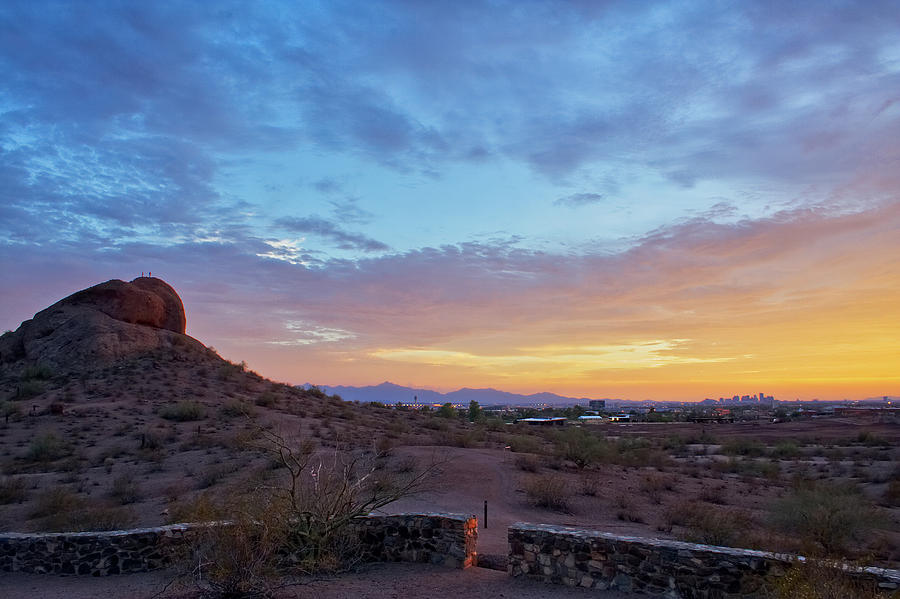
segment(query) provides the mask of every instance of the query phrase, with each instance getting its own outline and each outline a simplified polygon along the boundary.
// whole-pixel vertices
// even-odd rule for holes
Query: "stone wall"
[[[92,575],[99,576],[140,572],[161,568],[168,564],[176,549],[190,532],[192,525],[179,524],[163,527],[104,532],[54,533],[31,534],[13,533],[0,533],[0,571],[15,572]]]
[[[465,568],[476,564],[477,518],[451,514],[402,514],[393,516],[371,516],[359,519],[357,525],[367,561],[397,561],[441,564],[452,568]]]
[[[793,566],[797,558],[761,551],[719,547],[666,540],[621,536],[601,532],[546,525],[517,523],[509,527],[509,575],[525,576],[547,582],[592,588],[644,593],[672,598],[711,599],[767,596],[777,579]],[[866,567],[848,572],[851,576],[882,590],[892,590],[900,587],[900,571]]]
[[[0,571],[92,575],[99,576],[140,572],[162,568],[170,563],[178,547],[183,545],[193,532],[209,524],[178,524],[168,526],[120,531],[100,532],[26,534],[22,533],[0,533]],[[408,561],[441,564],[449,567],[464,568],[474,564],[476,558],[477,520],[473,517],[451,514],[402,514],[391,516],[369,516],[358,520],[356,525],[365,558],[370,561]]]

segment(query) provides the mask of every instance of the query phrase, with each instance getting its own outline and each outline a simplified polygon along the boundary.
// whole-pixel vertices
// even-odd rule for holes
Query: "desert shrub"
[[[162,418],[179,422],[202,420],[205,416],[205,411],[202,405],[193,401],[181,401],[174,404],[171,404],[161,407],[158,413]]]
[[[726,503],[725,494],[726,489],[724,485],[715,486],[711,485],[704,485],[697,497],[700,501],[719,505],[723,505]]]
[[[734,546],[751,527],[751,519],[746,513],[738,510],[708,509],[698,509],[688,513],[684,525],[687,530],[685,537],[689,541],[721,546]]]
[[[871,447],[891,447],[891,442],[869,431],[863,431],[858,434],[857,438],[857,442]]]
[[[455,447],[460,447],[465,448],[477,446],[477,434],[473,431],[464,430],[460,431],[444,432],[437,440],[437,444]]]
[[[892,507],[900,506],[900,479],[896,479],[889,482],[882,497],[884,505]]]
[[[440,431],[444,431],[448,430],[449,426],[447,422],[440,420],[433,416],[429,416],[424,423],[423,427],[430,430]]]
[[[780,459],[792,459],[798,457],[800,453],[798,447],[795,443],[788,441],[781,441],[771,450],[771,456]]]
[[[26,453],[26,459],[33,462],[49,462],[57,460],[72,454],[71,447],[52,432],[48,432],[33,439]]]
[[[99,505],[90,505],[72,514],[72,519],[59,529],[65,531],[103,531],[127,529],[134,526],[137,521],[135,513],[128,507],[110,507]]]
[[[246,362],[243,361],[238,363],[227,362],[220,367],[218,374],[218,379],[225,381],[231,380],[241,373],[245,372],[246,368]]]
[[[237,417],[244,416],[249,417],[254,415],[253,407],[249,404],[240,400],[230,400],[223,405],[220,409],[221,414],[226,417]]]
[[[83,502],[78,496],[67,489],[62,487],[53,487],[39,493],[28,515],[30,519],[43,518],[49,516],[58,516],[65,515],[81,506]]]
[[[194,581],[204,597],[242,598],[247,597],[270,597],[274,588],[274,581],[278,573],[278,556],[286,542],[284,520],[277,511],[280,506],[273,505],[271,496],[258,494],[250,498],[242,498],[239,505],[233,505],[227,508],[205,506],[203,511],[219,520],[228,517],[228,526],[215,526],[201,529],[192,537],[189,549],[182,562],[185,575]]]
[[[640,483],[640,490],[654,503],[659,505],[662,501],[662,497],[665,491],[669,491],[674,490],[674,480],[672,477],[654,473],[649,473],[644,476]]]
[[[501,418],[494,416],[489,416],[485,421],[485,425],[487,429],[492,432],[501,432],[505,430],[506,426],[505,422]]]
[[[269,391],[265,391],[258,396],[255,400],[255,405],[262,407],[270,407],[276,404],[277,400],[277,396],[273,392]]]
[[[130,474],[124,474],[114,479],[109,492],[110,497],[123,505],[133,503],[140,499],[140,491],[137,483]]]
[[[757,441],[746,439],[734,439],[728,441],[722,445],[721,452],[726,455],[736,455],[754,457],[765,455],[765,446],[761,443]]]
[[[560,456],[575,463],[578,468],[584,468],[599,461],[608,453],[605,442],[593,434],[582,428],[570,428],[559,433],[555,440],[557,450]]]
[[[305,395],[318,399],[325,399],[329,396],[320,388],[316,385],[312,385],[310,388],[304,391]]]
[[[18,477],[5,477],[0,479],[0,505],[16,503],[22,503],[27,496],[26,483],[25,479]]]
[[[415,457],[409,456],[407,457],[398,459],[392,462],[390,470],[395,473],[400,474],[408,474],[415,473],[419,468],[418,460]]]
[[[154,451],[162,449],[167,441],[172,441],[175,439],[170,435],[165,435],[158,431],[152,430],[148,430],[140,434],[140,449],[147,451]]]
[[[457,411],[451,403],[447,402],[439,407],[436,412],[436,415],[439,417],[449,419],[455,419],[457,416]]]
[[[540,453],[542,449],[542,443],[540,439],[529,435],[514,435],[507,438],[507,443],[511,451],[517,453]]]
[[[684,439],[679,436],[669,436],[662,442],[662,448],[671,454],[677,456],[685,456],[688,452],[687,444]]]
[[[854,488],[848,486],[820,483],[814,484],[803,484],[795,488],[790,495],[776,502],[772,507],[771,513],[773,524],[782,532],[798,537],[811,553],[821,553],[828,556],[843,554],[851,541],[860,541],[873,526],[876,519],[873,510]]]
[[[716,438],[712,435],[704,428],[699,435],[694,435],[685,440],[686,444],[691,444],[712,445],[717,444]]]
[[[699,513],[706,509],[695,502],[687,501],[683,501],[666,510],[664,514],[664,522],[669,530],[674,526],[678,526],[687,527],[691,521],[698,517]]]
[[[15,399],[23,400],[38,396],[44,392],[44,384],[37,380],[26,380],[19,383],[16,387]]]
[[[198,489],[205,489],[213,486],[226,476],[231,473],[232,469],[233,468],[224,465],[220,466],[206,468],[203,472],[198,481]]]
[[[561,471],[565,469],[565,465],[564,460],[560,457],[556,455],[547,455],[542,458],[541,462],[543,466],[552,470]]]
[[[30,365],[25,368],[21,377],[23,381],[40,380],[50,380],[54,375],[53,370],[48,366],[41,364],[37,364],[35,365]]]
[[[395,442],[391,439],[387,437],[380,437],[375,440],[374,445],[375,450],[378,456],[387,457],[393,453]]]
[[[873,582],[866,582],[855,580],[844,573],[842,564],[807,560],[803,562],[795,561],[784,576],[779,577],[776,583],[776,591],[778,599],[845,599],[849,598],[862,599],[888,599],[887,593],[880,593]]]
[[[571,492],[564,478],[554,474],[533,476],[525,482],[525,492],[528,500],[536,506],[554,510],[568,512],[569,507],[568,503],[571,496]]]
[[[4,423],[8,424],[10,417],[19,415],[21,413],[21,409],[19,405],[10,401],[0,400],[0,418],[4,418]]]
[[[540,461],[536,456],[527,454],[517,455],[515,459],[515,464],[517,468],[523,471],[534,473],[540,469]]]
[[[644,523],[645,521],[643,515],[636,508],[630,498],[624,495],[619,495],[616,500],[615,504],[617,508],[616,517],[622,521],[637,523]]]
[[[583,495],[592,497],[597,495],[600,489],[600,480],[593,472],[584,472],[580,478],[580,493]]]

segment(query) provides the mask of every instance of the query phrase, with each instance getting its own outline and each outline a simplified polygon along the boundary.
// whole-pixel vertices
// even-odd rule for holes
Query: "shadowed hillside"
[[[186,516],[185,510],[207,497],[215,499],[278,474],[254,441],[262,429],[273,429],[291,441],[311,440],[322,450],[336,447],[384,450],[395,443],[413,444],[429,440],[427,435],[416,435],[418,415],[345,402],[315,388],[306,390],[265,379],[239,363],[230,362],[185,333],[184,307],[176,291],[160,279],[143,277],[128,283],[115,279],[75,293],[39,312],[0,341],[0,530],[70,530],[103,529],[162,523]]]

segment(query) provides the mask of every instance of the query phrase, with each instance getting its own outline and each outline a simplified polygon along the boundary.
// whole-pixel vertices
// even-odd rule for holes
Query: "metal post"
[[[486,529],[488,528],[488,505],[487,500],[484,500],[484,513],[483,528]]]

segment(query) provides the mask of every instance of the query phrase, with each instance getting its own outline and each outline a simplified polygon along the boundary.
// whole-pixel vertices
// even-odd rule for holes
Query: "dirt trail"
[[[313,596],[317,599],[426,599],[449,597],[528,599],[568,599],[572,598],[623,599],[637,595],[612,592],[603,592],[510,578],[505,573],[479,568],[457,570],[422,564],[374,564],[360,572],[322,580],[283,590],[276,595],[277,599],[296,599]],[[165,595],[157,595],[171,578],[171,574],[164,571],[133,575],[101,577],[68,577],[4,573],[0,578],[0,597],[7,599],[94,599],[98,597],[113,597],[120,599],[192,599],[197,595],[190,587],[172,588]]]
[[[604,514],[597,501],[590,498],[573,498],[573,513],[562,513],[536,508],[528,503],[521,487],[521,479],[528,475],[516,469],[513,462],[517,454],[494,449],[448,448],[404,447],[397,450],[400,456],[413,456],[423,461],[437,458],[442,461],[440,474],[433,491],[399,501],[385,508],[385,513],[422,512],[448,512],[477,515],[479,522],[478,553],[484,554],[506,555],[508,551],[507,540],[507,527],[518,521],[596,528],[611,532],[650,536],[638,526],[620,521],[613,514]],[[488,500],[488,528],[483,527],[484,500]]]

